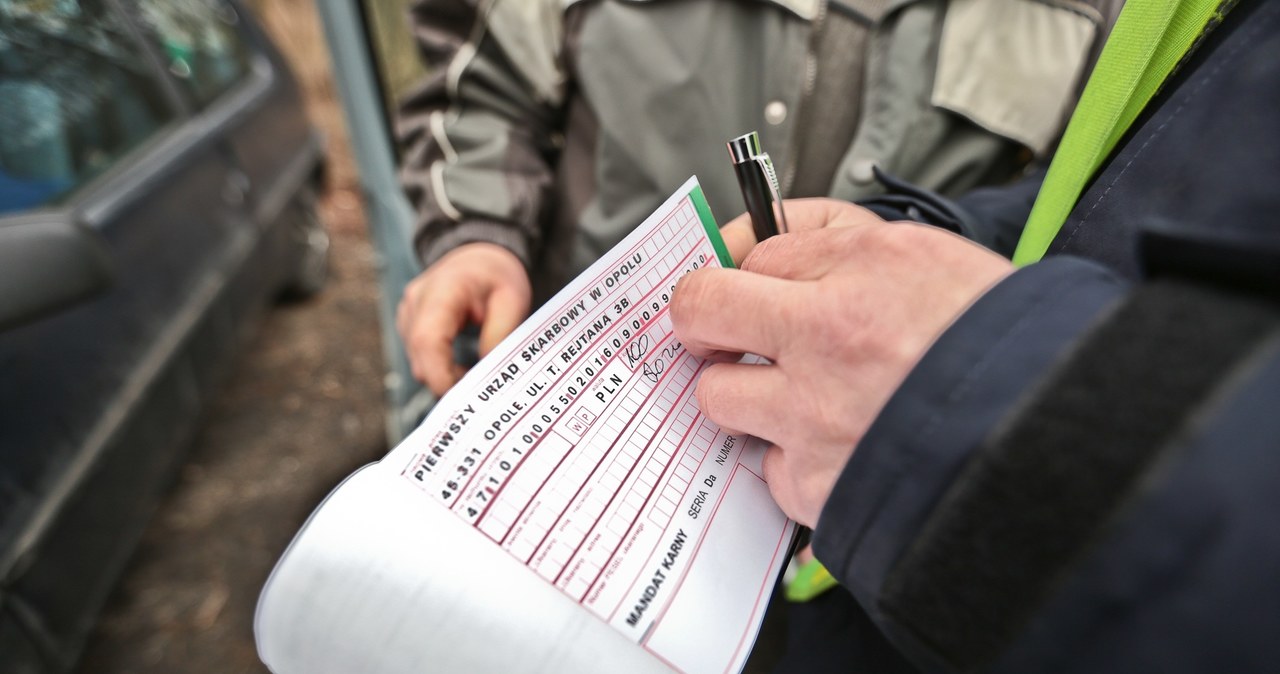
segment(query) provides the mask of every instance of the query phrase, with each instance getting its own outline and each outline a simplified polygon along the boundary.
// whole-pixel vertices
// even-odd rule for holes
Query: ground
[[[261,15],[308,91],[310,116],[328,137],[330,180],[320,208],[333,237],[331,279],[325,290],[310,301],[275,306],[264,318],[205,415],[203,427],[188,450],[189,457],[172,491],[160,506],[87,647],[79,670],[85,673],[234,673],[267,671],[257,659],[251,628],[257,596],[276,560],[309,513],[334,486],[357,467],[381,457],[387,449],[384,435],[383,364],[378,322],[374,254],[369,243],[355,175],[313,7],[306,0],[273,0],[261,4]]]

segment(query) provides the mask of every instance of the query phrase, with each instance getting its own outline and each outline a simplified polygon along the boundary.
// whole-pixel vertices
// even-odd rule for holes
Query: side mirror
[[[38,211],[0,218],[0,332],[89,298],[109,288],[114,276],[106,245],[100,236],[77,222],[72,214],[66,211]]]

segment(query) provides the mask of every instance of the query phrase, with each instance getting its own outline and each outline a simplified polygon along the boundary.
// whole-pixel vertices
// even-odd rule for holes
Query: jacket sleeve
[[[426,266],[462,243],[486,241],[507,247],[529,267],[541,242],[540,220],[549,194],[563,99],[563,76],[557,59],[562,30],[559,8],[552,0],[418,0],[411,8],[410,16],[416,41],[429,72],[423,82],[401,102],[397,133],[402,152],[401,183],[416,212],[415,248]]]
[[[1030,171],[1020,179],[1007,185],[974,189],[956,198],[948,198],[938,193],[900,179],[877,168],[873,169],[876,179],[885,189],[884,194],[856,202],[884,219],[891,221],[902,220],[923,223],[946,229],[978,243],[1008,258],[1012,256],[1047,170],[1045,165]]]
[[[1195,671],[1223,665],[1243,671],[1261,668],[1278,654],[1267,635],[1280,628],[1280,617],[1249,605],[1280,591],[1272,566],[1280,559],[1280,540],[1267,518],[1280,504],[1274,485],[1280,462],[1273,446],[1280,424],[1270,407],[1280,392],[1280,315],[1269,302],[1194,283],[1149,282],[1130,288],[1099,265],[1060,257],[1021,270],[989,292],[937,341],[876,420],[840,477],[816,528],[813,549],[893,641],[919,665],[929,671]]]

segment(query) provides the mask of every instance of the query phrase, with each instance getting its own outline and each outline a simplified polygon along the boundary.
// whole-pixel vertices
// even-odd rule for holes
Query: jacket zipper
[[[802,116],[816,85],[817,53],[816,48],[828,11],[829,0],[820,0],[812,25],[809,42],[806,53],[804,81],[800,99],[796,108],[797,119]],[[780,191],[784,198],[790,194],[797,169],[797,152],[800,146],[797,135],[802,132],[801,125],[793,125],[792,140],[786,168],[784,172]]]

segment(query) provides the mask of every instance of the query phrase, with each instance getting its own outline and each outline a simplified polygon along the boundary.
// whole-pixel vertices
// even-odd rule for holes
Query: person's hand
[[[445,255],[407,285],[397,313],[397,325],[406,348],[414,376],[425,383],[437,395],[441,395],[456,383],[466,370],[454,360],[453,341],[468,322],[480,324],[479,353],[482,357],[518,326],[531,310],[531,285],[523,265],[513,253],[498,245],[479,242],[463,245]]]
[[[696,392],[703,413],[723,427],[761,437],[772,444],[764,458],[765,477],[776,501],[793,520],[814,527],[838,476],[873,419],[935,339],[969,305],[1013,269],[1007,260],[973,243],[939,229],[911,223],[887,223],[858,206],[830,199],[786,202],[792,233],[773,237],[751,248],[739,270],[704,269],[685,275],[674,292],[671,310],[676,335],[693,354],[719,361],[704,372]],[[734,362],[742,352],[768,357],[772,364],[752,365]]]

